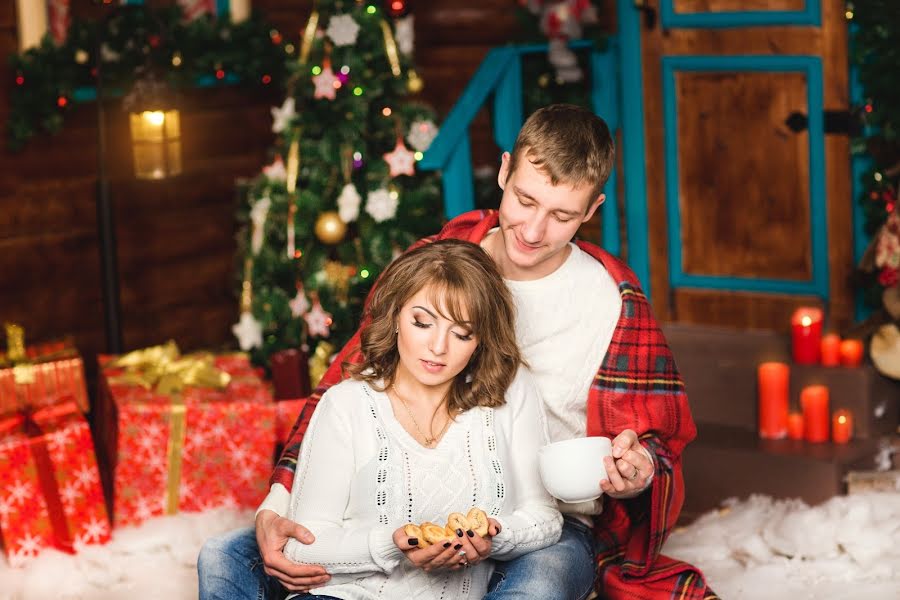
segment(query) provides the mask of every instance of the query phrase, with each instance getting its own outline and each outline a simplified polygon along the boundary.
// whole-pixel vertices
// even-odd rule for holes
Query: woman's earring
[[[395,334],[398,334],[399,332],[399,326],[396,326],[395,329]]]
[[[473,376],[472,373],[467,373],[465,377],[465,382],[466,384],[470,384],[473,380]]]

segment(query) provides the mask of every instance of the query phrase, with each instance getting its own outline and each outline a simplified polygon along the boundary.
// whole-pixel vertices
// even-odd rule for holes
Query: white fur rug
[[[838,497],[812,509],[798,501],[774,501],[764,496],[729,502],[726,508],[703,516],[691,526],[672,533],[664,552],[689,561],[701,567],[715,590],[726,600],[834,599],[859,598],[893,600],[900,597],[900,493]],[[222,509],[199,514],[185,514],[148,521],[139,527],[116,530],[112,541],[105,546],[92,546],[75,557],[48,550],[23,569],[13,570],[0,560],[0,599],[19,600],[72,599],[187,600],[197,597],[196,557],[203,542],[209,535],[251,524],[252,513]]]

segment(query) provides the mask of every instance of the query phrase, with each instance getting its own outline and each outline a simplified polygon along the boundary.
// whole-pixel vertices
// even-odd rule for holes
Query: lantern
[[[173,107],[166,85],[151,77],[136,82],[132,91],[125,100],[123,104],[130,113],[129,117],[135,176],[140,179],[161,179],[180,174],[182,169],[180,122],[180,112]]]

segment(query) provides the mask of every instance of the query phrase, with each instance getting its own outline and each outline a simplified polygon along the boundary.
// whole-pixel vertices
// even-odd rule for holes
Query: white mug
[[[566,503],[575,503],[598,499],[603,493],[599,482],[607,477],[603,459],[612,453],[611,439],[604,437],[586,437],[562,441],[549,444],[540,449],[538,457],[540,474],[544,486],[551,495]]]

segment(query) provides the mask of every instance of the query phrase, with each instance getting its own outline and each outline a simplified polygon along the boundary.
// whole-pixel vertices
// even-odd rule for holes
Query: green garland
[[[172,87],[180,88],[221,82],[264,87],[283,83],[288,55],[296,52],[294,46],[285,42],[280,33],[256,14],[244,22],[234,25],[227,20],[209,15],[185,22],[180,6],[155,9],[140,5],[128,5],[114,8],[102,21],[72,20],[65,42],[57,45],[46,35],[41,45],[10,57],[14,81],[11,87],[11,109],[7,124],[9,148],[20,150],[30,138],[42,131],[54,134],[61,129],[66,115],[77,101],[93,98],[99,54],[104,89],[119,95],[130,89],[138,72],[149,69],[160,74]]]
[[[871,166],[862,177],[859,201],[863,210],[865,232],[874,238],[864,257],[855,278],[855,285],[861,290],[866,303],[872,307],[882,306],[883,290],[896,286],[900,277],[900,248],[889,252],[889,237],[900,235],[895,226],[897,221],[897,192],[900,181],[900,138],[900,46],[896,43],[900,36],[900,5],[894,0],[857,0],[847,3],[847,15],[853,19],[853,59],[863,91],[864,105],[858,108],[865,125],[862,136],[854,142],[854,154],[867,154],[871,159]]]

